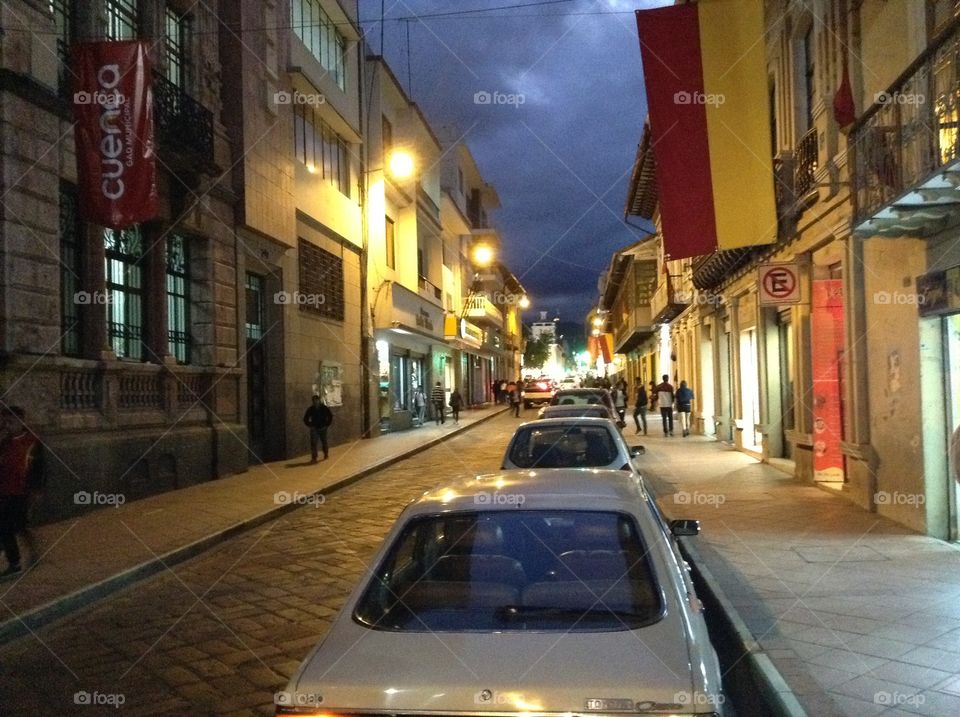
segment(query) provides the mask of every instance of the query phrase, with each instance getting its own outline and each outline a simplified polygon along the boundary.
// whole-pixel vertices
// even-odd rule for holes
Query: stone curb
[[[760,645],[701,558],[693,542],[697,538],[681,538],[679,542],[683,553],[690,566],[699,588],[706,593],[703,597],[719,607],[719,617],[726,622],[725,628],[734,635],[739,649],[747,655],[746,662],[750,673],[760,687],[765,701],[772,711],[772,717],[809,717],[796,696]]]
[[[223,529],[127,569],[105,579],[53,600],[0,623],[0,645],[5,644],[96,602],[126,587],[194,557],[235,536],[303,507],[302,501],[277,506],[252,517],[233,524]],[[330,494],[346,487],[372,474],[434,446],[506,412],[510,408],[505,408],[419,444],[401,453],[387,457],[309,494],[310,497]]]

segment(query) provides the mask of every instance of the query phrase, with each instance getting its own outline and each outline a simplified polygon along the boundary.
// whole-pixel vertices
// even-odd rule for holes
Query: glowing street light
[[[413,156],[407,150],[397,149],[390,153],[388,165],[389,171],[393,178],[402,180],[412,177],[415,171],[415,162]]]
[[[524,294],[520,299],[518,303],[520,309],[525,310],[529,308],[531,304],[529,298]]]
[[[486,244],[477,244],[472,251],[472,259],[474,264],[480,267],[487,267],[491,265],[494,259],[495,252],[493,248]]]

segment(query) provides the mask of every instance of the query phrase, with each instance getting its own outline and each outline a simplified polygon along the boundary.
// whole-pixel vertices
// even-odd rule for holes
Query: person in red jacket
[[[8,562],[8,568],[0,574],[0,578],[14,576],[22,571],[20,550],[17,536],[22,534],[32,560],[35,553],[33,537],[27,526],[31,494],[40,491],[41,468],[40,464],[41,446],[39,439],[28,428],[25,421],[26,415],[24,410],[18,406],[9,406],[3,413],[2,417],[4,437],[0,441],[0,543]]]

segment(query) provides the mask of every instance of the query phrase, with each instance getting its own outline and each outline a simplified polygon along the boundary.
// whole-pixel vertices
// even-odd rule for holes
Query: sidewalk
[[[768,658],[786,682],[785,702],[792,702],[791,691],[807,713],[815,717],[923,714],[938,717],[960,714],[960,551],[952,544],[921,536],[813,486],[802,484],[784,473],[721,444],[698,437],[666,439],[653,435],[645,438],[644,474],[668,518],[700,518],[702,535],[684,540],[697,571],[734,607],[755,641],[746,636],[749,659],[763,666]]]
[[[37,565],[20,576],[0,583],[0,644],[21,635],[127,585],[187,559],[240,532],[294,510],[318,494],[340,487],[436,444],[508,409],[500,405],[462,411],[459,426],[449,420],[440,427],[431,422],[423,427],[332,447],[329,460],[311,466],[308,456],[252,467],[245,473],[146,498],[114,508],[104,508],[76,518],[41,526],[34,530],[39,542]]]

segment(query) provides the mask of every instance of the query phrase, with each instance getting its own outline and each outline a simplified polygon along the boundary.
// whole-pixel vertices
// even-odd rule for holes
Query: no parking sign
[[[759,299],[761,305],[775,305],[799,303],[801,299],[798,264],[794,263],[759,264],[758,269]]]

